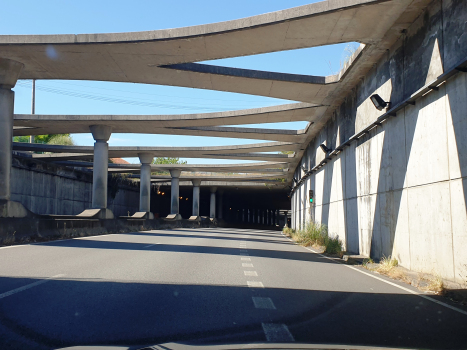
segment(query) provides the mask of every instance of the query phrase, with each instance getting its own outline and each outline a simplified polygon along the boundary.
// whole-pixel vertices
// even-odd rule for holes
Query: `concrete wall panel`
[[[375,131],[370,131],[370,136],[363,136],[364,140],[356,147],[356,157],[357,185],[357,195],[360,196],[368,195],[377,193],[379,177],[382,149],[381,142],[384,137],[384,133]]]
[[[446,135],[447,135],[446,118],[446,107],[444,95],[445,89],[443,86],[439,91],[434,91],[419,99],[416,106],[406,108],[406,150],[408,162],[407,168],[406,185],[409,187],[421,185],[449,179],[448,154]]]
[[[78,175],[74,170],[63,168],[58,169],[52,165],[39,162],[28,161],[21,163],[21,161],[15,158],[16,165],[12,169],[12,179],[11,183],[12,195],[12,200],[20,202],[28,209],[34,213],[41,214],[76,215],[86,209],[91,207],[91,199],[92,183],[83,179],[87,176],[91,178],[90,174]],[[115,215],[127,215],[128,211],[131,213],[138,211],[139,201],[139,191],[136,187],[134,190],[124,189],[120,189],[116,196],[116,200],[119,204],[114,206],[110,199],[108,207],[112,210],[115,206]]]
[[[315,189],[314,221],[327,223],[330,233],[336,233],[345,240],[345,248],[352,253],[358,253],[378,259],[384,256],[394,256],[402,266],[421,272],[433,273],[447,279],[467,284],[467,204],[467,73],[458,73],[435,90],[416,100],[416,104],[407,106],[352,144],[311,177],[305,188]],[[463,0],[434,0],[399,39],[367,73],[329,117],[327,122],[308,146],[301,163],[315,165],[325,157],[319,146],[322,142],[332,148],[345,142],[351,136],[368,125],[384,112],[376,110],[368,98],[375,93],[394,104],[399,103],[467,57],[467,2]],[[301,202],[305,185],[293,194],[294,210],[297,215],[306,212],[307,204]]]
[[[459,74],[449,80],[445,87],[447,96],[446,105],[447,126],[448,134],[448,146],[449,166],[450,178],[455,179],[467,176],[467,88],[467,74]]]
[[[351,199],[345,200],[345,214],[346,236],[346,248],[350,253],[357,254],[359,253],[359,231],[358,208],[358,202],[356,197]]]
[[[450,185],[451,195],[451,199],[452,217],[456,219],[452,221],[453,248],[454,264],[454,278],[459,283],[467,284],[467,251],[466,253],[467,245],[467,207],[466,203],[467,193],[467,178],[452,181]]]
[[[450,279],[454,279],[451,221],[450,189],[449,182],[445,182],[416,187],[408,189],[408,207],[410,239],[411,268],[417,271],[437,273]],[[437,205],[430,205],[435,202]]]

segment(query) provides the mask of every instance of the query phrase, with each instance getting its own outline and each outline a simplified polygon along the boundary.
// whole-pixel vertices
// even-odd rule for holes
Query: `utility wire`
[[[99,101],[124,104],[148,107],[152,107],[172,109],[180,109],[191,110],[195,109],[199,110],[212,111],[239,109],[238,105],[235,106],[223,104],[210,104],[211,106],[215,105],[220,107],[211,107],[201,104],[192,103],[189,105],[180,105],[175,101],[171,104],[160,102],[153,99],[138,98],[124,99],[117,95],[104,94],[100,93],[90,94],[86,94],[79,90],[58,88],[43,86],[37,86],[36,89],[46,92],[64,95],[73,97],[89,99]],[[23,81],[18,81],[17,86],[22,87],[30,87],[30,81],[22,80]],[[104,90],[117,91],[128,93],[128,91],[102,88],[95,88]],[[165,95],[160,95],[145,93],[137,93],[152,96],[163,96]],[[212,100],[221,101],[234,102],[234,100],[218,100],[214,99]],[[247,101],[241,101],[244,103],[257,103],[259,102]],[[85,87],[84,85],[74,84],[67,84],[70,85],[81,86]],[[210,99],[201,99],[205,101]],[[171,98],[175,96],[167,96]]]
[[[73,97],[89,99],[99,101],[123,104],[138,106],[151,107],[173,109],[178,109],[191,110],[195,109],[208,111],[229,110],[231,107],[223,107],[217,108],[209,107],[205,107],[197,105],[184,105],[170,104],[149,102],[142,99],[138,100],[134,99],[134,100],[118,98],[115,97],[95,94],[91,95],[76,91],[70,90],[59,89],[41,86],[36,86],[36,90],[68,96]],[[26,88],[30,88],[29,84],[24,84],[18,81],[17,86]]]

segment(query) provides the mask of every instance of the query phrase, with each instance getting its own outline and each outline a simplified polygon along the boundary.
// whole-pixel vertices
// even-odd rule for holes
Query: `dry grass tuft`
[[[308,222],[304,229],[296,230],[288,228],[284,228],[283,233],[290,237],[295,241],[303,246],[324,247],[324,252],[331,254],[335,254],[342,255],[342,242],[340,241],[338,236],[331,237],[328,232],[327,226],[319,223],[312,222]]]
[[[398,266],[398,262],[397,259],[393,258],[389,257],[383,257],[380,261],[378,268],[376,270],[380,273],[385,274],[389,274],[394,268]]]
[[[440,295],[444,294],[445,290],[445,286],[443,281],[442,280],[439,276],[431,276],[429,277],[423,276],[422,279],[428,282],[428,285],[425,287],[420,288],[420,289]]]

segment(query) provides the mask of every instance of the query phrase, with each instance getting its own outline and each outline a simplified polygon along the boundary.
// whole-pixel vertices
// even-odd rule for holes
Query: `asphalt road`
[[[357,268],[341,264],[292,243],[279,232],[217,228],[213,229],[192,229],[162,230],[100,236],[0,248],[0,349],[51,349],[80,345],[112,345],[139,346],[169,342],[186,342],[196,344],[267,342],[287,342],[325,344],[341,344],[421,348],[467,348],[467,310],[433,301],[447,302],[444,298],[427,299],[413,293],[416,289]]]

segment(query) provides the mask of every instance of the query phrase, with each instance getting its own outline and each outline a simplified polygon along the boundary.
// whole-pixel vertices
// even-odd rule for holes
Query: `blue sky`
[[[2,3],[3,16],[0,22],[0,34],[68,34],[140,31],[181,27],[236,19],[307,4],[318,1],[308,0],[257,0],[213,1],[209,0],[135,1],[114,1],[16,0]],[[272,98],[214,91],[141,84],[78,81],[36,81],[36,114],[171,114],[208,112],[269,106],[292,102]],[[338,71],[346,44],[329,46],[213,61],[209,63],[226,66],[274,71],[278,72],[317,75],[328,75]],[[109,142],[110,146],[208,146],[262,142],[253,140],[163,135],[113,134]],[[31,113],[31,81],[19,81],[15,89],[16,94],[15,113]],[[305,128],[305,122],[267,124],[261,127],[296,129]],[[72,136],[78,145],[93,145],[91,134],[76,134]],[[223,160],[187,159],[189,163],[227,163]]]

